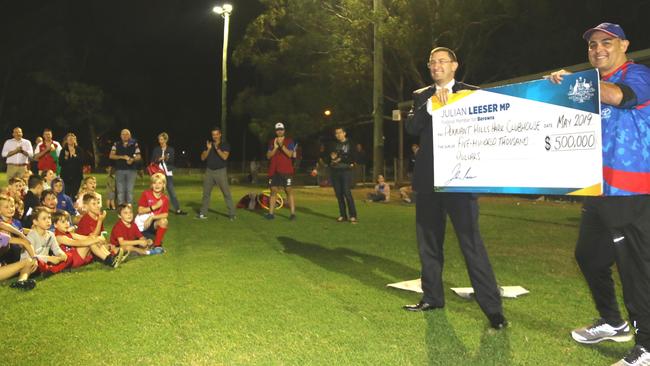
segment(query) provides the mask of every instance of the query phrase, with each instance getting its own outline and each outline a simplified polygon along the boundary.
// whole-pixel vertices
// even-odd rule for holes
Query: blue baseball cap
[[[595,27],[587,30],[583,35],[583,39],[588,40],[592,33],[596,31],[600,31],[623,40],[626,40],[626,36],[621,26],[617,24],[604,22],[606,23],[602,23]]]

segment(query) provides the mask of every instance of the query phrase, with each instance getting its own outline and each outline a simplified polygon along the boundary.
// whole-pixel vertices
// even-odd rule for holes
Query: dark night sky
[[[30,90],[21,88],[28,81],[25,75],[37,70],[71,74],[77,79],[103,88],[113,106],[120,105],[122,112],[112,109],[118,122],[109,136],[117,137],[121,127],[129,127],[145,147],[151,147],[157,133],[164,130],[170,133],[173,145],[191,152],[190,159],[195,160],[197,151],[202,147],[210,126],[219,124],[220,104],[221,50],[224,21],[210,10],[220,2],[207,0],[0,0],[0,87],[5,91],[6,101],[0,120],[3,135],[9,137],[11,127],[16,124],[23,126],[27,137],[31,139],[45,127],[54,125],[54,115],[38,111],[48,107],[35,102]],[[623,24],[633,42],[631,50],[650,47],[647,25],[639,19],[647,17],[648,1],[628,0],[625,6],[614,7],[604,2],[594,2],[587,17],[580,9],[574,9],[568,4],[568,11],[576,14],[576,26],[586,22],[596,24],[605,18]],[[263,9],[257,0],[232,0],[234,9],[231,19],[230,52],[239,43],[247,26]],[[231,64],[229,71],[229,100],[233,100],[238,92],[257,80],[251,67],[235,67]],[[241,144],[244,122],[229,118],[229,141],[237,145]],[[584,49],[570,49],[566,59],[578,63],[586,61]],[[253,136],[248,134],[248,156],[261,150]],[[540,65],[540,71],[562,66],[553,64]],[[241,149],[234,149],[233,158],[237,161],[241,156]],[[66,131],[55,130],[55,138],[61,138]],[[385,132],[387,137],[396,132],[391,126]],[[504,47],[512,47],[512,42],[503,41]],[[80,135],[82,145],[89,146]],[[630,13],[630,9],[644,10]],[[387,110],[393,106],[386,102]]]
[[[4,59],[17,60],[13,66],[14,72],[45,68],[56,69],[56,65],[45,65],[20,58],[35,59],[54,53],[61,43],[71,51],[72,59],[63,63],[87,83],[101,86],[110,97],[129,110],[128,117],[120,119],[143,144],[150,144],[157,133],[164,130],[168,131],[177,147],[195,149],[193,145],[202,146],[210,126],[219,124],[220,108],[221,53],[223,38],[223,20],[211,10],[218,2],[202,0],[75,1],[70,0],[28,1],[6,1],[0,2],[0,16],[2,36],[0,46],[9,51],[0,53],[12,56]],[[263,9],[256,0],[235,0],[230,2],[234,7],[230,24],[230,52],[242,37],[247,26]],[[10,136],[10,127],[17,122],[23,126],[27,137],[31,138],[49,123],[45,121],[31,120],[29,116],[12,116],[8,105],[2,122],[9,122],[5,134]],[[253,82],[253,71],[245,67],[235,67],[231,64],[229,68],[229,99],[234,99],[237,91]],[[230,140],[241,141],[242,131],[234,120],[230,122]],[[6,64],[0,63],[0,71],[4,79]],[[55,137],[60,138],[64,131],[55,131]],[[9,83],[21,81],[13,78]],[[119,132],[121,125],[114,128]]]

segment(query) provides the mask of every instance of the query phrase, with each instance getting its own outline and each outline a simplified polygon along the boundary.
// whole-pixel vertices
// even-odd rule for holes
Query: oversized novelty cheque
[[[434,95],[427,103],[427,110],[432,115],[434,150],[434,190],[444,192],[464,192],[522,194],[597,195],[602,194],[602,149],[599,86],[599,76],[596,69],[564,76],[562,84],[554,84],[545,79],[479,90],[466,90],[451,94],[447,105],[442,105]]]

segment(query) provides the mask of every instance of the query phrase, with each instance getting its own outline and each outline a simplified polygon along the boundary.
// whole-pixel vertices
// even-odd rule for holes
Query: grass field
[[[115,271],[99,264],[39,281],[35,290],[25,293],[9,288],[10,280],[0,284],[0,335],[0,363],[4,365],[142,365],[244,365],[249,364],[392,365],[608,365],[625,354],[633,344],[609,344],[587,347],[571,341],[569,330],[592,321],[597,316],[588,291],[572,256],[579,220],[579,204],[529,201],[517,198],[481,198],[481,222],[483,235],[500,285],[524,285],[532,293],[518,299],[503,301],[510,328],[499,332],[492,331],[476,303],[456,297],[448,287],[470,286],[453,230],[448,230],[444,276],[447,303],[443,310],[413,314],[399,309],[404,304],[417,302],[420,295],[384,287],[389,282],[418,278],[419,268],[414,229],[414,207],[396,202],[385,205],[362,202],[363,190],[356,191],[360,224],[336,223],[336,202],[330,189],[306,188],[297,190],[297,221],[287,221],[288,211],[282,208],[274,221],[265,221],[259,212],[238,211],[237,221],[228,221],[220,193],[215,189],[208,221],[194,219],[194,209],[198,209],[201,192],[198,175],[175,178],[180,199],[189,216],[172,216],[166,241],[167,255],[129,260]],[[236,199],[255,188],[239,186],[231,188]],[[109,213],[109,228],[117,217]],[[137,196],[143,188],[139,180]]]

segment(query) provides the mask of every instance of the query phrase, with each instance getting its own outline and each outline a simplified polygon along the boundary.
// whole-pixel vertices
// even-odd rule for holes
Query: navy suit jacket
[[[419,142],[420,148],[416,156],[413,176],[412,189],[418,192],[433,192],[433,151],[432,118],[426,108],[427,100],[436,93],[436,88],[435,84],[424,88],[413,91],[413,108],[409,111],[406,123],[406,129],[408,133],[414,136],[419,136]],[[454,93],[461,90],[475,90],[479,87],[456,81],[452,89]]]

